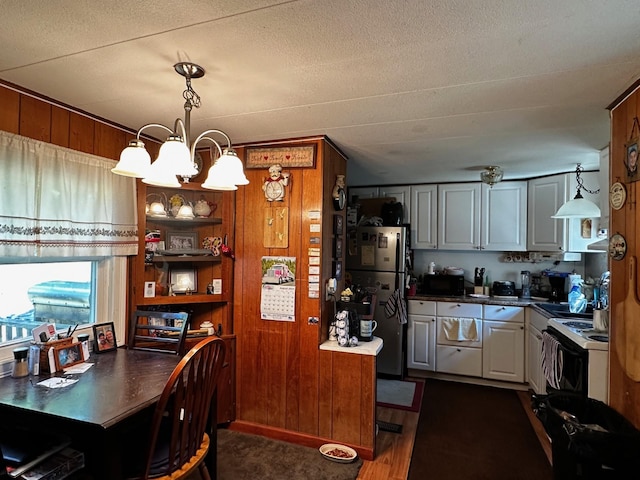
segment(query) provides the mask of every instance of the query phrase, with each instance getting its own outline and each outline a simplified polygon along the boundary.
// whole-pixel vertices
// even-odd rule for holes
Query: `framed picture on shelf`
[[[200,248],[198,242],[198,237],[197,232],[193,231],[194,232],[167,232],[167,241],[168,250],[191,250]]]
[[[183,293],[187,294],[197,292],[197,277],[195,269],[175,269],[170,271],[170,282],[173,293]]]
[[[336,235],[342,235],[344,232],[344,220],[342,215],[338,214],[334,214],[333,219],[333,234]]]
[[[84,362],[82,343],[74,343],[54,347],[54,356],[56,371],[60,371],[73,365]]]
[[[114,323],[112,322],[106,322],[108,323],[97,324],[93,325],[93,329],[95,344],[94,352],[101,353],[115,350],[117,346]]]

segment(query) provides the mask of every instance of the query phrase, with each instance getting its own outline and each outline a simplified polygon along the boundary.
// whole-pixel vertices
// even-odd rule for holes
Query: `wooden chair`
[[[185,343],[189,321],[189,315],[184,312],[176,313],[170,312],[143,311],[139,310],[133,313],[130,321],[128,343],[128,348],[133,349],[176,354],[181,355],[184,353]]]
[[[218,337],[210,336],[200,342],[189,351],[177,365],[166,384],[154,412],[144,465],[139,465],[139,476],[133,478],[145,480],[149,478],[168,480],[185,479],[197,469],[203,480],[212,480],[205,461],[211,442],[208,434],[211,421],[215,426],[216,418],[211,419],[212,402],[225,354],[225,342]],[[216,444],[215,438],[211,443]]]

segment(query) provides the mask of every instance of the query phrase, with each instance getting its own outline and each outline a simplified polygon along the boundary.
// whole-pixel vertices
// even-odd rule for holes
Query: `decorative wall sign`
[[[610,257],[614,260],[622,260],[626,254],[627,246],[625,238],[619,234],[614,234],[611,238],[609,244],[609,253]]]
[[[629,140],[625,145],[625,156],[624,163],[626,167],[627,175],[627,182],[634,182],[640,179],[640,175],[638,171],[638,165],[640,126],[640,120],[635,116]]]
[[[247,147],[246,152],[246,168],[265,168],[275,163],[279,164],[283,167],[315,167],[315,145],[306,145],[304,146],[276,147],[270,148],[257,148]]]
[[[611,185],[610,192],[610,203],[611,207],[615,210],[619,210],[624,206],[626,199],[626,190],[623,184],[619,182],[615,182],[615,183]]]

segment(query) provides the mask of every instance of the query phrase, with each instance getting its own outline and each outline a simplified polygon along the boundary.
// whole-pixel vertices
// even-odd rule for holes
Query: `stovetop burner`
[[[589,335],[588,338],[595,341],[606,342],[610,341],[609,340],[608,335],[603,335],[599,334],[601,335]]]
[[[581,329],[592,329],[593,327],[592,323],[588,322],[574,321],[568,321],[566,322],[562,322],[563,324],[564,325],[570,328]]]

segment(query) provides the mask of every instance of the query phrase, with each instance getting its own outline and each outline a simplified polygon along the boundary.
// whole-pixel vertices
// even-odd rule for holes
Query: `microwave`
[[[423,280],[422,293],[429,295],[458,296],[464,296],[465,292],[463,275],[424,275]]]

